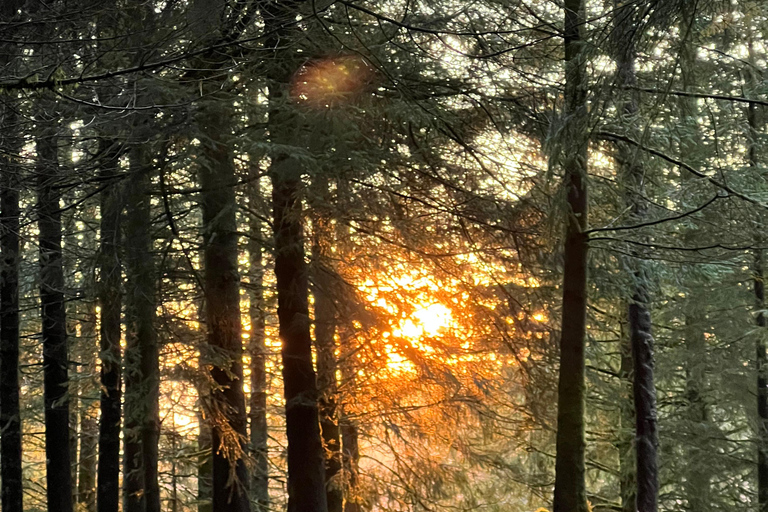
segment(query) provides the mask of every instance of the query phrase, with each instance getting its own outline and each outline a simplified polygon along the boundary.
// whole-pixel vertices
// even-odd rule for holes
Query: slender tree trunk
[[[78,502],[81,509],[87,512],[96,512],[96,458],[98,443],[98,403],[92,400],[95,382],[88,378],[87,394],[81,393],[86,399],[81,401],[80,420],[81,430],[78,469]],[[96,303],[92,300],[88,300],[83,311],[84,318],[81,322],[81,334],[89,352],[88,368],[89,372],[93,372],[97,364],[96,327]],[[92,282],[89,290],[93,289]]]
[[[282,355],[286,410],[286,426],[288,446],[288,512],[327,512],[323,447],[318,420],[318,396],[316,378],[313,364],[308,305],[308,272],[304,249],[302,199],[303,189],[301,164],[295,157],[277,149],[271,156],[270,175],[272,185],[275,249],[275,271],[277,283],[279,329],[282,342]],[[289,80],[298,65],[294,51],[300,31],[295,24],[298,4],[261,1],[259,6],[265,26],[265,47],[270,53],[267,75],[269,80],[269,115],[268,124],[271,142],[280,147],[296,143],[299,123],[291,109],[289,94]]]
[[[627,263],[632,273],[632,286],[628,308],[628,326],[633,368],[633,388],[635,423],[636,467],[635,475],[637,483],[635,508],[640,512],[656,512],[658,496],[658,442],[655,383],[654,378],[654,342],[651,330],[651,317],[649,308],[648,277],[639,253],[635,253]],[[615,5],[615,33],[620,39],[617,45],[617,89],[621,91],[636,84],[635,64],[636,6],[632,4],[624,4],[617,1]],[[617,146],[617,160],[620,176],[627,190],[626,199],[632,224],[641,224],[647,220],[647,208],[644,202],[644,170],[635,149],[623,144]],[[638,113],[637,93],[629,92],[623,103],[622,110],[628,126],[634,126]]]
[[[621,507],[622,512],[637,512],[636,503],[637,490],[636,479],[636,462],[634,441],[635,423],[635,411],[632,393],[633,379],[633,370],[632,349],[628,333],[626,331],[626,322],[622,321],[621,338],[620,342],[621,358],[619,374],[620,396],[620,430],[618,443],[620,470]],[[623,310],[628,309],[625,302]]]
[[[199,427],[198,438],[197,495],[197,512],[212,512],[212,459],[211,433],[210,422],[202,415],[202,399],[198,403],[198,423]]]
[[[685,324],[684,337],[687,361],[686,368],[686,390],[688,426],[690,437],[685,484],[685,492],[689,510],[693,512],[704,512],[710,509],[711,503],[710,494],[711,488],[710,477],[712,473],[708,463],[711,456],[708,450],[708,409],[702,393],[705,383],[705,360],[701,357],[707,351],[703,331],[706,314],[699,294],[690,294],[694,298],[684,305]],[[684,2],[680,28],[682,39],[680,51],[680,65],[681,89],[685,91],[692,89],[697,83],[695,74],[697,70],[696,54],[698,50],[695,40],[698,30],[694,3]],[[682,132],[680,138],[680,157],[695,167],[699,167],[703,163],[701,137],[698,124],[699,109],[695,98],[681,97],[679,102]],[[690,230],[684,236],[689,244],[695,243],[696,231]],[[681,182],[683,186],[689,185],[691,179],[688,173],[682,171]]]
[[[320,392],[319,405],[320,426],[325,452],[325,473],[326,499],[329,512],[342,512],[343,505],[342,465],[340,431],[337,410],[338,385],[336,374],[337,370],[335,333],[336,329],[336,316],[335,305],[331,292],[333,281],[328,265],[332,235],[328,220],[320,214],[313,219],[314,234],[313,232],[312,262],[315,327],[315,341],[317,360],[318,387]],[[317,195],[324,196],[327,189],[327,181],[319,178],[321,182],[317,188]]]
[[[758,330],[756,342],[756,388],[758,421],[757,428],[757,476],[758,512],[768,512],[768,357],[766,353],[766,318],[764,313],[765,305],[765,290],[764,251],[757,248],[754,252],[754,285],[755,307],[757,314],[755,320]],[[748,107],[747,116],[749,132],[748,165],[756,171],[759,167],[759,135],[763,119],[761,109],[755,103],[750,103]],[[754,55],[753,41],[748,40],[749,59],[752,64],[757,60]],[[764,239],[759,226],[755,238],[755,247],[761,247]],[[753,91],[758,86],[756,78],[752,77],[750,85]]]
[[[120,216],[122,201],[119,184],[116,180],[119,151],[114,140],[105,139],[102,143],[100,176],[104,179],[105,187],[101,194],[100,274],[99,289],[101,312],[100,332],[101,382],[97,488],[97,512],[118,512],[120,497],[119,482],[120,460],[121,392],[121,292],[122,273],[120,257]]]
[[[45,412],[47,494],[48,509],[63,512],[72,512],[72,491],[70,457],[69,445],[68,357],[61,242],[61,225],[60,192],[56,186],[59,175],[58,162],[58,142],[56,120],[43,118],[37,141],[38,175],[38,218],[40,250],[40,296],[42,324]]]
[[[266,512],[270,507],[269,489],[268,428],[266,415],[267,401],[266,347],[266,319],[264,299],[264,268],[262,254],[262,222],[252,215],[249,220],[249,232],[250,236],[248,244],[249,261],[250,339],[249,349],[251,358],[250,373],[251,394],[250,399],[250,440],[255,463],[252,484],[252,496],[256,506],[255,512]],[[260,193],[257,180],[253,180],[249,191],[251,208],[257,203]]]
[[[554,512],[586,512],[584,415],[586,394],[585,373],[586,310],[587,298],[587,260],[588,238],[586,234],[588,209],[587,188],[586,87],[584,45],[580,30],[584,22],[584,7],[581,0],[565,0],[565,107],[564,114],[568,144],[566,151],[564,185],[567,196],[567,203],[564,259],[562,322],[560,345],[560,366],[558,388],[558,426],[556,440],[556,472],[554,496]]]
[[[2,510],[23,511],[21,420],[19,406],[19,267],[19,232],[20,222],[19,191],[21,187],[20,169],[15,157],[21,152],[22,142],[17,135],[19,118],[15,110],[15,102],[8,101],[2,108],[0,121],[3,153],[0,157],[0,256],[0,336],[0,424],[2,428],[0,439],[0,480],[2,487]]]
[[[251,510],[247,489],[249,479],[245,461],[245,441],[247,437],[247,422],[243,383],[243,376],[238,263],[238,241],[234,187],[236,183],[233,155],[228,140],[232,115],[227,99],[210,90],[211,99],[201,106],[197,119],[198,125],[206,140],[201,144],[203,152],[200,166],[201,196],[203,215],[206,320],[208,328],[208,343],[215,357],[210,363],[212,377],[218,388],[212,390],[209,411],[212,423],[213,473],[213,512],[238,512]]]
[[[345,493],[344,512],[362,512],[362,500],[358,490],[359,478],[359,438],[357,422],[347,411],[343,403],[340,409],[340,428],[342,444],[342,461],[345,478]],[[349,329],[339,326],[340,343],[342,350],[342,358],[341,371],[344,388],[348,390],[345,394],[346,398],[345,403],[354,403],[355,399],[356,379],[356,369],[354,351],[351,342],[351,334]]]
[[[154,325],[156,305],[155,291],[156,283],[152,244],[150,190],[150,174],[151,164],[148,160],[146,148],[137,146],[131,149],[131,177],[127,185],[126,202],[130,206],[126,210],[125,236],[126,274],[126,313],[127,335],[125,408],[126,422],[126,470],[131,486],[126,495],[126,510],[160,512],[160,499],[158,482],[159,398],[159,349]]]

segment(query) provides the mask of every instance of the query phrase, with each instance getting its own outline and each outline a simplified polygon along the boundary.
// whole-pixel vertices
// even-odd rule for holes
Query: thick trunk
[[[154,326],[156,305],[155,291],[156,282],[152,248],[150,189],[150,165],[147,161],[145,147],[133,147],[130,157],[131,165],[131,177],[127,187],[126,197],[125,242],[126,272],[126,336],[127,340],[126,363],[125,411],[126,419],[126,454],[125,465],[130,487],[126,485],[126,510],[144,510],[148,512],[160,512],[160,500],[157,467],[158,463],[159,417],[159,387],[158,344]]]
[[[295,157],[281,150],[275,150],[271,156],[270,175],[273,187],[272,191],[275,249],[275,271],[277,282],[279,333],[281,338],[288,449],[288,512],[327,512],[323,447],[318,419],[318,396],[315,372],[313,366],[308,305],[308,272],[304,250],[302,199],[303,192],[302,165]],[[295,53],[299,28],[294,24],[297,12],[295,3],[280,3],[263,1],[259,4],[266,32],[265,46],[271,54],[268,72],[270,109],[268,123],[271,142],[280,147],[297,143],[301,136],[296,133],[300,122],[293,113],[289,95],[289,80],[298,65]]]
[[[584,20],[582,0],[565,0],[565,58],[566,76],[565,93],[566,145],[564,186],[567,194],[566,230],[565,234],[562,319],[560,346],[560,366],[558,388],[558,422],[556,441],[556,472],[554,496],[554,512],[586,512],[584,415],[586,394],[585,375],[585,354],[587,286],[587,260],[588,238],[585,233],[588,213],[587,182],[586,93],[585,63],[581,30]]]
[[[250,338],[249,350],[251,359],[250,370],[251,395],[250,400],[250,441],[255,463],[251,489],[257,512],[266,512],[269,508],[269,471],[268,448],[268,431],[266,411],[267,403],[266,349],[265,340],[266,317],[264,299],[264,274],[261,221],[252,215],[249,221],[250,238],[248,243],[249,261]],[[251,205],[256,204],[259,193],[258,182],[254,181],[250,189]]]
[[[332,233],[328,220],[316,214],[313,224],[313,280],[315,339],[319,396],[319,418],[325,453],[325,474],[326,498],[329,512],[342,512],[343,508],[342,462],[340,432],[337,411],[338,385],[336,374],[337,370],[335,333],[336,329],[336,318],[335,305],[331,292],[333,280],[328,266]],[[318,189],[327,189],[327,182],[321,180]],[[326,195],[323,190],[317,190],[317,194]]]
[[[201,196],[203,215],[206,321],[208,329],[208,341],[213,357],[209,364],[216,388],[211,391],[208,411],[212,425],[213,471],[213,512],[238,512],[251,510],[247,491],[249,480],[245,459],[245,441],[247,437],[247,422],[243,383],[243,376],[238,261],[238,240],[236,218],[236,203],[234,189],[236,182],[233,155],[228,143],[229,124],[232,114],[227,106],[227,97],[217,99],[212,91],[211,101],[202,106],[197,119],[199,127],[206,139],[201,145],[203,151],[200,168]]]
[[[636,511],[641,512],[656,512],[658,496],[658,440],[655,385],[654,378],[654,344],[649,306],[648,280],[640,253],[634,253],[626,264],[632,271],[632,288],[629,293],[628,318],[629,339],[633,366],[633,392],[635,417],[636,473]],[[617,46],[617,89],[621,91],[636,85],[635,62],[636,7],[631,4],[616,3],[615,20],[616,33],[620,40]],[[621,143],[617,148],[617,159],[619,175],[627,191],[625,195],[631,223],[640,224],[647,221],[647,208],[644,202],[644,170],[635,149]],[[632,127],[638,112],[637,93],[629,92],[623,103],[622,111],[628,125]]]
[[[22,442],[19,403],[19,261],[19,214],[20,169],[14,158],[21,151],[21,139],[15,136],[18,120],[13,103],[9,102],[2,109],[2,146],[5,150],[0,157],[0,254],[2,258],[0,262],[0,405],[0,424],[2,428],[0,439],[0,480],[2,487],[2,510],[22,511]]]
[[[122,202],[119,185],[115,178],[117,174],[117,161],[119,154],[115,141],[105,139],[102,143],[101,160],[102,169],[100,175],[105,181],[105,187],[101,194],[100,274],[99,291],[101,312],[100,331],[101,383],[97,486],[97,512],[118,512],[120,497],[119,487],[120,455],[121,398],[121,267],[119,246],[120,242],[120,215]]]
[[[56,187],[58,175],[58,143],[56,120],[43,119],[37,141],[38,209],[40,272],[40,296],[42,328],[45,411],[47,502],[49,510],[68,512],[72,511],[72,492],[70,458],[70,450],[61,448],[69,446],[68,359],[63,269],[62,262],[60,193]]]

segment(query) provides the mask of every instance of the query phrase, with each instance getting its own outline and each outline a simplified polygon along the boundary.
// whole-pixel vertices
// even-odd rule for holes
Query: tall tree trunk
[[[120,213],[122,209],[121,186],[116,180],[119,151],[116,141],[105,138],[101,143],[100,176],[104,181],[105,187],[101,194],[100,261],[99,295],[101,312],[100,331],[101,382],[97,485],[97,512],[118,512],[120,497],[119,483],[120,461],[121,389],[121,291],[122,273],[120,257]]]
[[[585,373],[585,355],[587,287],[587,260],[588,238],[586,234],[588,209],[587,186],[586,85],[584,45],[580,30],[584,22],[584,7],[581,0],[565,0],[565,105],[564,112],[566,145],[564,186],[567,194],[566,229],[565,234],[562,321],[560,344],[560,366],[558,388],[558,417],[556,443],[556,473],[554,495],[554,512],[586,512],[584,415],[586,394]]]
[[[19,232],[20,222],[19,191],[21,187],[21,170],[16,160],[22,148],[22,141],[18,134],[19,117],[15,109],[15,102],[7,101],[0,112],[3,117],[0,121],[3,152],[0,156],[0,256],[0,337],[0,424],[2,428],[0,439],[0,473],[2,510],[23,511],[21,420],[19,406],[19,274],[20,252]],[[4,19],[12,17],[5,9],[14,3],[9,1],[7,6],[3,3]]]
[[[703,395],[705,368],[705,361],[702,356],[706,350],[703,328],[706,317],[700,293],[692,293],[684,306],[685,325],[683,333],[686,353],[686,389],[688,429],[690,437],[685,484],[685,492],[689,510],[693,512],[704,512],[710,510],[711,473],[708,462],[708,408]],[[680,29],[682,37],[680,52],[680,66],[681,88],[684,92],[692,89],[696,85],[697,51],[696,39],[698,30],[696,3],[684,1]],[[680,158],[697,168],[703,164],[701,135],[698,124],[699,109],[696,98],[681,97],[679,103],[682,131],[680,137]],[[686,243],[695,244],[696,230],[690,230],[684,235]],[[687,172],[682,171],[681,183],[685,186],[690,184],[691,178]]]
[[[331,292],[333,288],[333,278],[329,266],[330,246],[333,237],[328,220],[322,213],[315,215],[313,221],[312,271],[313,279],[315,338],[317,362],[318,387],[320,392],[319,405],[319,420],[325,452],[325,481],[328,512],[343,512],[342,462],[340,432],[337,410],[338,385],[336,374],[337,370],[335,333],[336,329],[336,307]],[[317,177],[320,182],[316,188],[316,192],[320,197],[327,196],[327,180]]]
[[[226,97],[214,91],[218,84],[208,83],[210,98],[201,107],[196,121],[205,139],[201,145],[203,151],[200,168],[201,196],[203,215],[206,320],[208,329],[208,344],[215,357],[210,361],[211,375],[217,387],[211,391],[209,411],[212,423],[213,473],[213,512],[238,512],[251,510],[247,489],[249,479],[245,461],[245,441],[247,437],[247,422],[243,383],[243,375],[238,262],[238,241],[234,187],[236,183],[233,155],[229,144],[230,122],[233,116]]]
[[[753,271],[755,306],[757,313],[755,320],[758,329],[756,343],[756,388],[758,421],[757,428],[757,476],[758,512],[768,512],[768,356],[766,352],[766,318],[764,313],[765,305],[765,286],[764,253],[761,248],[764,238],[761,232],[761,227],[759,224],[755,239],[754,264]],[[749,141],[747,157],[749,166],[754,170],[759,169],[759,136],[763,120],[761,108],[750,102],[747,113]],[[749,61],[753,64],[756,60],[754,53],[754,45],[750,37],[748,41]],[[749,82],[750,88],[754,91],[758,84],[757,77],[751,76]]]
[[[126,425],[125,441],[126,449],[125,465],[130,487],[126,486],[126,512],[131,510],[151,512],[160,512],[160,500],[158,480],[159,401],[159,349],[154,325],[156,305],[155,291],[156,283],[152,243],[150,189],[150,173],[151,167],[145,147],[136,145],[130,153],[131,176],[127,186],[126,201],[128,205],[124,230],[126,263],[126,321],[127,329],[125,409]]]
[[[282,354],[288,452],[288,512],[327,512],[323,447],[318,420],[318,397],[316,377],[313,365],[308,304],[308,272],[304,249],[302,199],[303,191],[301,163],[292,155],[278,149],[272,153],[269,172],[272,184],[275,250],[275,271],[277,284],[279,331],[282,342]],[[291,109],[289,82],[298,65],[295,52],[300,28],[296,27],[297,3],[261,1],[259,6],[265,26],[265,47],[270,53],[267,75],[269,81],[269,114],[268,125],[271,141],[277,148],[296,143],[299,123]]]
[[[255,463],[251,490],[256,512],[266,512],[270,507],[269,490],[268,429],[266,412],[267,404],[266,342],[266,317],[264,299],[264,273],[262,239],[262,222],[252,214],[249,220],[249,239],[248,243],[249,261],[249,279],[250,323],[251,327],[249,349],[251,362],[250,367],[250,385],[251,389],[250,404],[250,441]],[[258,180],[253,179],[249,191],[251,209],[257,203],[260,195]]]
[[[95,391],[94,382],[90,376],[86,381],[89,385],[81,394],[86,400],[81,400],[80,413],[80,423],[81,427],[78,469],[78,502],[80,509],[89,512],[96,512],[96,457],[98,442],[98,403],[91,400]],[[85,341],[89,356],[87,368],[91,376],[97,364],[96,327],[96,303],[90,297],[82,314],[84,318],[81,322],[81,337]],[[93,290],[93,284],[90,280],[90,286],[86,289]]]
[[[658,442],[655,383],[654,378],[654,341],[651,330],[651,317],[649,308],[648,277],[639,253],[634,253],[626,263],[632,274],[632,288],[629,292],[628,319],[629,339],[632,358],[636,457],[636,509],[640,512],[656,512],[658,496]],[[621,95],[625,97],[621,110],[628,126],[634,126],[638,113],[637,93],[622,91],[636,85],[635,62],[635,40],[637,32],[635,5],[622,3],[617,0],[615,4],[615,33],[620,39],[617,45],[617,72],[616,85]],[[644,202],[644,171],[636,148],[631,148],[624,143],[617,146],[617,163],[620,177],[627,191],[625,196],[630,219],[633,224],[641,224],[647,220],[647,208]]]
[[[342,461],[345,478],[345,493],[344,512],[362,512],[362,500],[359,494],[359,442],[358,426],[356,421],[346,410],[344,403],[340,408],[340,428],[342,444]],[[340,325],[339,330],[340,343],[342,351],[341,364],[342,383],[347,390],[345,403],[354,403],[355,399],[356,379],[356,369],[354,353],[354,348],[351,343],[351,330]]]
[[[635,448],[634,444],[635,420],[635,411],[632,393],[633,377],[633,370],[632,349],[628,333],[626,331],[626,321],[621,321],[621,336],[620,343],[621,357],[619,373],[620,397],[619,411],[620,415],[620,429],[618,443],[620,470],[620,476],[621,508],[622,512],[637,512],[636,503],[637,489]],[[627,305],[623,302],[623,310],[627,310]]]
[[[39,252],[40,260],[40,295],[42,327],[44,378],[47,494],[48,510],[72,512],[72,492],[70,458],[70,450],[61,448],[69,446],[68,359],[63,269],[62,264],[60,191],[56,186],[59,177],[58,154],[57,119],[39,119],[40,125],[37,146]]]
[[[197,512],[212,512],[212,460],[211,431],[210,422],[203,416],[202,409],[203,400],[198,401],[198,423],[199,427],[198,436],[197,486]]]

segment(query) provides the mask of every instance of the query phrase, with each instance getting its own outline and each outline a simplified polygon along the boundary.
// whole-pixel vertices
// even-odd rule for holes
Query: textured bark
[[[121,392],[121,266],[119,246],[120,242],[120,214],[122,207],[120,187],[116,180],[119,151],[115,141],[106,139],[102,143],[100,176],[106,185],[101,194],[100,261],[99,295],[101,311],[100,334],[101,382],[97,488],[97,512],[118,512],[120,497],[119,483],[120,461]]]
[[[560,366],[558,386],[558,417],[556,443],[556,471],[554,495],[554,512],[586,512],[584,415],[586,394],[585,375],[585,361],[587,284],[587,260],[588,238],[586,234],[588,209],[587,180],[586,93],[585,65],[581,27],[585,21],[582,0],[565,0],[565,107],[564,111],[566,146],[564,186],[567,194],[567,212],[564,253],[562,322],[560,344]]]
[[[8,101],[2,108],[0,121],[3,152],[0,156],[0,256],[0,335],[0,424],[2,428],[0,439],[0,480],[2,487],[2,510],[23,511],[22,471],[22,441],[19,405],[19,264],[19,214],[20,169],[14,158],[21,150],[22,142],[17,133],[19,120],[12,101]]]
[[[56,186],[59,172],[58,163],[58,150],[57,123],[52,119],[40,119],[41,128],[37,138],[38,210],[40,273],[40,296],[42,329],[45,415],[47,502],[48,509],[60,512],[72,512],[72,487],[69,449],[61,449],[69,446],[68,358],[61,241],[61,224],[60,193]]]
[[[203,214],[206,321],[208,328],[208,344],[215,356],[209,363],[213,380],[218,387],[211,391],[209,411],[212,423],[213,473],[213,512],[237,512],[250,510],[250,503],[246,490],[249,480],[245,462],[245,441],[247,437],[247,422],[243,384],[243,376],[238,263],[238,242],[234,186],[236,181],[233,156],[226,136],[229,132],[232,114],[227,106],[227,98],[221,98],[212,92],[211,101],[202,106],[197,118],[198,125],[204,136],[200,169],[201,195]]]
[[[249,349],[251,361],[250,368],[250,384],[251,389],[250,404],[250,439],[254,462],[254,467],[251,492],[256,512],[266,512],[270,507],[269,490],[268,429],[267,420],[267,388],[265,331],[266,325],[266,317],[264,299],[264,273],[262,239],[262,222],[252,215],[249,221],[249,230],[250,238],[248,243],[249,261],[249,277],[250,323],[251,327]],[[254,180],[250,190],[250,206],[256,204],[260,195],[257,180]]]
[[[308,304],[308,273],[304,249],[302,200],[303,190],[301,162],[282,150],[274,150],[269,171],[273,187],[272,191],[275,249],[275,271],[277,283],[279,329],[282,346],[282,355],[288,449],[288,512],[327,512],[323,447],[318,420],[318,398],[316,378],[313,365]],[[302,137],[297,131],[300,123],[291,111],[289,95],[289,79],[298,66],[295,51],[300,29],[295,24],[298,3],[260,1],[259,6],[265,26],[265,47],[271,55],[266,57],[271,63],[267,71],[269,82],[269,114],[268,125],[271,142],[281,147],[297,143]]]
[[[628,326],[633,368],[632,380],[635,418],[636,502],[633,508],[640,512],[656,512],[658,505],[658,438],[656,404],[656,392],[654,378],[654,343],[649,306],[648,279],[641,255],[636,252],[626,263],[632,274],[632,280],[628,308]],[[617,2],[615,6],[615,33],[620,39],[617,45],[617,89],[622,90],[636,85],[635,63],[636,5]],[[617,146],[617,159],[619,175],[627,191],[625,197],[631,223],[640,224],[647,221],[647,208],[644,201],[644,169],[635,149],[623,144]],[[637,93],[629,92],[623,102],[622,112],[628,125],[632,127],[638,112]]]
[[[325,452],[325,473],[326,499],[329,512],[343,512],[342,464],[340,431],[337,408],[338,393],[335,331],[336,333],[336,307],[331,292],[333,280],[329,266],[330,245],[333,235],[327,218],[323,218],[322,213],[313,218],[313,232],[312,263],[314,306],[314,326],[319,396],[319,420]],[[327,196],[327,181],[317,177],[315,197]]]
[[[199,429],[198,436],[198,451],[197,494],[198,512],[212,512],[212,463],[211,430],[209,423],[203,416],[202,412],[199,411],[198,418]],[[197,409],[201,411],[202,405],[201,403]]]
[[[159,354],[157,336],[155,332],[156,280],[153,256],[153,242],[151,226],[150,181],[151,166],[145,146],[135,146],[130,153],[131,176],[126,190],[125,247],[126,279],[126,338],[125,437],[126,512],[131,510],[151,512],[160,512],[160,498],[158,482],[159,398]]]

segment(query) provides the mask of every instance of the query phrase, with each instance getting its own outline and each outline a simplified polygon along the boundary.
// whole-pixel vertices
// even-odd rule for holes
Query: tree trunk
[[[40,259],[40,299],[41,307],[44,377],[47,496],[48,509],[63,512],[72,512],[72,494],[70,456],[69,446],[68,358],[64,291],[64,281],[62,264],[60,191],[56,186],[59,177],[57,123],[56,119],[41,119],[37,145],[39,253]]]
[[[96,512],[96,458],[98,442],[98,405],[92,398],[95,389],[93,380],[90,376],[87,382],[88,386],[81,394],[86,400],[81,400],[80,417],[81,430],[78,469],[78,502],[80,509],[89,512]],[[81,322],[81,335],[86,344],[89,357],[87,368],[92,373],[96,367],[97,361],[96,330],[96,303],[90,298],[85,305],[84,318]],[[92,280],[88,289],[93,291]]]
[[[554,512],[586,512],[584,415],[586,391],[585,378],[585,354],[587,287],[587,261],[588,239],[586,234],[588,209],[587,188],[586,81],[581,28],[584,23],[583,0],[565,0],[565,107],[564,111],[566,146],[564,186],[567,194],[567,203],[564,257],[562,321],[560,345],[560,366],[558,388],[558,417],[556,443],[556,472],[554,496]]]
[[[632,506],[639,512],[656,512],[658,496],[658,440],[656,402],[656,391],[654,379],[654,344],[649,306],[648,277],[640,254],[636,252],[626,263],[632,274],[632,288],[629,293],[628,316],[629,339],[633,366],[633,388],[635,423],[636,467],[636,504]],[[619,91],[636,86],[635,63],[636,6],[615,1],[615,33],[620,39],[617,45],[617,73],[616,86]],[[620,143],[617,148],[617,159],[619,175],[626,189],[626,201],[631,223],[640,224],[647,220],[647,208],[644,202],[644,171],[636,149]],[[632,127],[638,114],[637,93],[629,92],[621,108],[627,124]]]
[[[212,390],[208,409],[212,423],[213,472],[213,512],[238,512],[251,510],[247,490],[249,480],[245,460],[245,441],[247,437],[247,422],[243,383],[243,376],[238,263],[238,241],[234,187],[236,183],[233,155],[228,140],[232,115],[227,98],[211,90],[210,100],[201,105],[197,120],[200,129],[205,138],[201,145],[203,151],[200,166],[201,196],[203,215],[206,320],[208,328],[208,344],[215,357],[210,362],[211,374],[217,388]]]
[[[250,433],[251,447],[255,461],[252,484],[252,496],[256,506],[255,512],[266,512],[270,507],[269,489],[268,428],[266,415],[267,399],[266,351],[265,339],[266,317],[264,299],[264,274],[262,240],[263,235],[261,221],[252,215],[249,220],[249,232],[250,236],[248,244],[249,261],[250,339],[249,351],[251,360],[250,369],[251,394],[250,399]],[[253,208],[260,196],[258,182],[254,180],[251,184],[249,205]]]
[[[198,423],[199,427],[198,438],[197,495],[197,512],[212,512],[212,459],[211,432],[209,421],[203,417],[202,410],[202,399],[198,403]]]
[[[336,329],[336,316],[335,305],[331,292],[333,281],[331,270],[328,266],[332,233],[328,220],[322,213],[315,215],[313,222],[314,231],[313,235],[312,262],[315,327],[315,343],[317,358],[318,387],[320,392],[319,405],[319,420],[325,452],[325,473],[326,499],[329,512],[342,512],[343,508],[342,462],[340,432],[337,411],[338,386],[336,374],[337,370],[335,333]],[[327,180],[315,178],[321,181],[315,191],[321,197],[327,195]]]
[[[125,416],[126,423],[125,442],[125,463],[127,479],[126,490],[126,511],[160,512],[160,499],[158,482],[159,398],[159,349],[154,325],[156,305],[155,291],[156,281],[153,257],[151,222],[150,183],[151,163],[147,162],[147,149],[137,146],[130,151],[131,177],[127,185],[125,231],[126,279],[126,336],[127,340],[126,359]]]
[[[295,157],[282,150],[272,152],[269,172],[273,187],[272,191],[275,249],[275,270],[277,285],[279,329],[282,345],[282,355],[288,449],[288,512],[327,512],[323,447],[318,420],[318,398],[316,377],[313,365],[308,304],[308,272],[304,250],[302,199],[302,165]],[[269,114],[268,125],[271,141],[277,148],[297,143],[298,121],[291,110],[289,91],[289,80],[298,65],[295,53],[299,28],[294,24],[297,13],[296,3],[260,1],[259,6],[265,26],[265,47],[271,54],[267,74],[269,81]]]
[[[345,493],[344,512],[362,512],[362,500],[358,490],[359,476],[359,442],[358,427],[356,422],[345,409],[342,403],[340,414],[340,426],[342,445],[342,460],[345,478]],[[339,330],[342,355],[341,373],[344,386],[348,390],[345,394],[346,398],[345,403],[354,403],[355,399],[356,377],[356,369],[354,353],[354,348],[351,343],[351,333],[349,329],[340,325]]]
[[[2,428],[0,439],[0,480],[2,487],[2,510],[23,511],[21,420],[19,406],[19,274],[20,252],[19,232],[20,222],[19,191],[21,187],[21,170],[15,159],[22,149],[22,141],[17,135],[19,118],[15,110],[15,102],[9,101],[2,108],[0,121],[3,152],[0,156],[0,254],[2,258],[0,262],[0,405],[0,424]]]
[[[760,231],[759,226],[755,239],[754,263],[753,274],[756,316],[755,321],[758,328],[756,343],[756,364],[757,428],[757,476],[758,512],[768,512],[768,357],[766,353],[766,318],[764,313],[765,305],[765,288],[764,257],[763,250],[759,249],[763,243],[763,237]],[[748,164],[752,169],[756,170],[760,167],[759,156],[759,135],[762,123],[762,113],[760,107],[750,102],[747,113],[749,133]],[[757,60],[754,55],[753,42],[748,40],[749,60],[752,64]],[[749,84],[753,92],[758,85],[752,76]]]
[[[100,175],[106,185],[101,194],[100,274],[99,289],[101,312],[100,332],[101,382],[97,488],[97,512],[118,512],[120,497],[119,482],[120,458],[121,394],[121,267],[119,246],[120,242],[120,214],[122,207],[120,186],[116,180],[119,151],[115,140],[105,139],[102,143]]]
[[[635,423],[635,411],[632,393],[633,379],[633,368],[632,349],[629,337],[626,331],[626,322],[622,321],[620,346],[621,358],[619,374],[620,396],[620,429],[618,443],[620,471],[621,512],[637,512],[636,503],[637,488],[636,469],[636,461],[634,441]],[[625,302],[623,310],[627,309]]]

